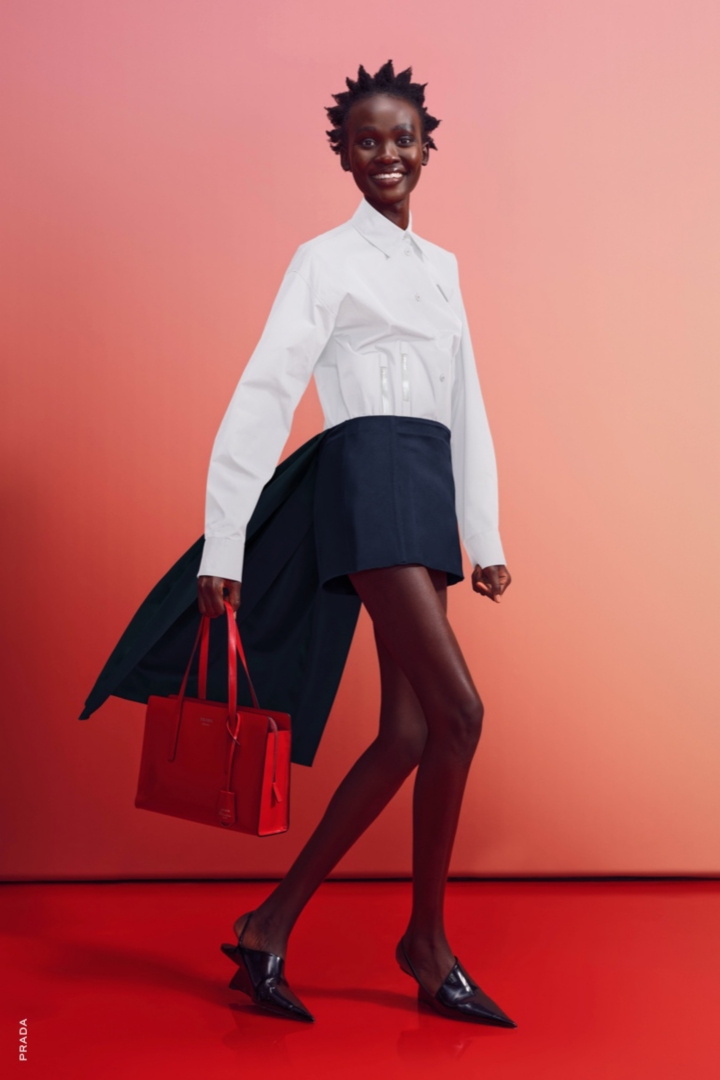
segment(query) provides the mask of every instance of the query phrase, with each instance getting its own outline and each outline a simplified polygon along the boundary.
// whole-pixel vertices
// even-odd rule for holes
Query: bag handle
[[[225,600],[226,611],[228,622],[228,667],[229,677],[228,716],[226,720],[226,727],[231,739],[226,766],[225,789],[221,794],[231,796],[233,800],[231,781],[236,748],[240,745],[237,736],[239,732],[239,721],[237,715],[237,654],[239,653],[249,684],[254,705],[256,709],[260,708],[250,676],[247,663],[238,628],[231,605]],[[278,742],[278,725],[272,717],[267,716],[268,724],[273,736],[273,763],[271,779],[271,797],[275,803],[283,800],[277,780]]]
[[[233,609],[228,600],[224,599],[226,609],[228,632],[228,711],[231,722],[235,723],[237,711],[237,655],[239,654],[248,682],[254,707],[260,708],[256,693],[253,686]]]
[[[176,720],[169,747],[168,759],[172,761],[175,756],[182,714],[183,705],[190,669],[199,643],[200,647],[198,678],[198,696],[200,700],[207,701],[207,676],[209,649],[209,633],[211,617],[203,615],[201,619],[188,663],[186,667],[178,697],[176,713]],[[237,715],[237,658],[238,652],[248,681],[254,708],[260,708],[257,696],[251,679],[234,612],[228,600],[224,599],[227,619],[228,637],[228,718],[235,726]]]

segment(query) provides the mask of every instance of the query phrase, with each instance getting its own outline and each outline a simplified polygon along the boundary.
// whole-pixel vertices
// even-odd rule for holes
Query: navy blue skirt
[[[322,588],[333,593],[357,593],[347,574],[367,569],[417,563],[446,573],[448,585],[463,581],[462,559],[456,514],[449,428],[438,421],[395,415],[375,415],[351,418],[325,431],[320,449],[314,499],[314,521],[319,578]]]

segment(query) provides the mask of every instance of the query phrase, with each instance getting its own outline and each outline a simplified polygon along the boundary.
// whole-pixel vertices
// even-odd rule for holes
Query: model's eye
[[[369,137],[364,137],[360,142],[360,146],[366,148],[371,148],[374,144],[374,140]]]

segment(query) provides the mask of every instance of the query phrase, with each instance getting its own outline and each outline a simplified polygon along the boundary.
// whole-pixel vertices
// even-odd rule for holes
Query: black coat
[[[318,453],[325,433],[321,431],[280,464],[262,492],[247,528],[241,600],[237,620],[255,689],[262,707],[290,713],[292,728],[292,762],[311,766],[338,688],[360,610],[359,596],[328,593],[319,587],[313,521],[313,502]],[[200,537],[156,584],[136,612],[99,675],[79,719],[87,719],[110,695],[143,703],[151,696],[178,693],[201,617],[197,597],[197,577],[205,537]],[[227,702],[227,626],[224,617],[211,620],[207,698]],[[247,681],[238,663],[238,701],[243,704],[252,704]],[[186,692],[197,697],[197,653]]]

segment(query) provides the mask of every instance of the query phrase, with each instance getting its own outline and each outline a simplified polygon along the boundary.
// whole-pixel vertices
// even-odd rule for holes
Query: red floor
[[[509,1031],[453,1022],[418,1010],[411,980],[396,967],[393,952],[409,909],[409,883],[326,883],[312,900],[295,929],[287,961],[287,978],[317,1018],[312,1026],[265,1015],[226,985],[235,969],[219,950],[219,942],[231,940],[232,919],[259,902],[271,886],[263,883],[183,883],[71,885],[5,885],[0,889],[3,959],[0,1071],[47,1078],[244,1078],[417,1077],[602,1080],[699,1080],[720,1078],[720,882],[666,883],[450,883],[447,909],[450,940],[467,969],[520,1026]],[[28,1062],[20,1065],[16,1047],[19,1021],[27,1019]]]

